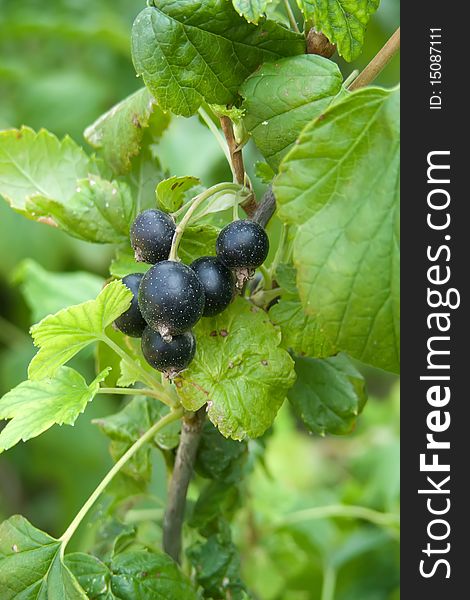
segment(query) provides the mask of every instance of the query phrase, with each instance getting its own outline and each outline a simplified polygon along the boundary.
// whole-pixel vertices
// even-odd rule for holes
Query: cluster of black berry
[[[144,274],[130,274],[123,278],[123,282],[134,294],[130,308],[114,322],[117,328],[127,335],[142,338],[141,344],[144,357],[152,367],[172,377],[188,366],[195,354],[196,342],[191,329],[202,316],[214,316],[227,308],[236,294],[236,279],[234,273],[242,271],[248,274],[261,265],[266,258],[269,248],[268,238],[263,228],[252,220],[234,221],[221,230],[216,242],[216,256],[201,257],[188,266],[176,260],[168,260],[176,228],[173,219],[167,214],[156,209],[149,209],[138,215],[131,228],[130,237],[136,260],[154,265]]]

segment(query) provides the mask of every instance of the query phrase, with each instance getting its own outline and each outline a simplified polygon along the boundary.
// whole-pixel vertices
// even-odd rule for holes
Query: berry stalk
[[[233,184],[225,182],[213,186],[195,197],[192,201],[191,205],[180,222],[176,227],[169,256],[169,260],[178,261],[178,255],[177,255],[179,244],[186,228],[196,210],[202,203],[215,194],[224,191],[238,191],[241,187],[237,184]]]

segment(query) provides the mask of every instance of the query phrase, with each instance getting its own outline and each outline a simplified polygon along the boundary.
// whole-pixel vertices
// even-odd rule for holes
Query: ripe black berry
[[[136,273],[125,276],[122,281],[133,293],[131,304],[128,310],[115,320],[115,325],[120,331],[129,336],[134,337],[141,337],[142,334],[147,325],[147,324],[142,316],[138,303],[138,291],[143,274],[139,273]]]
[[[193,333],[189,331],[173,337],[170,342],[166,342],[159,333],[148,326],[143,333],[141,343],[143,355],[147,361],[153,368],[166,373],[172,378],[179,372],[187,367],[193,359],[196,348],[196,342]]]
[[[237,220],[224,227],[217,238],[216,247],[217,256],[228,268],[243,268],[254,269],[260,266],[266,258],[269,250],[269,241],[266,233],[262,227],[255,222],[250,220]]]
[[[146,262],[152,264],[168,259],[175,230],[175,223],[169,215],[157,209],[148,209],[138,215],[131,226],[130,235],[131,245],[135,252],[135,257],[138,262]]]
[[[186,265],[175,261],[162,261],[151,267],[143,277],[139,290],[138,300],[140,309],[144,318],[150,327],[159,332],[168,341],[171,336],[180,334],[190,329],[202,316],[204,308],[204,290],[202,284],[192,269]]]
[[[204,287],[205,301],[205,306],[203,316],[213,316],[220,313],[228,307],[234,295],[235,289],[234,279],[231,271],[215,257],[207,257],[198,258],[191,265],[191,267],[198,277]]]

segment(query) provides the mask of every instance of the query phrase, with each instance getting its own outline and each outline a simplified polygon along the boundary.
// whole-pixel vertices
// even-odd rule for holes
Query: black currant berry
[[[160,333],[168,341],[171,336],[181,334],[191,328],[202,316],[205,302],[203,285],[190,267],[182,263],[167,260],[158,263],[149,269],[143,278],[139,290],[138,301],[141,312],[148,325]]]
[[[138,291],[143,275],[142,273],[136,273],[125,276],[122,281],[133,293],[131,304],[128,310],[115,320],[114,324],[120,331],[129,336],[134,337],[141,337],[142,334],[147,325],[147,324],[142,316],[138,303]]]
[[[218,258],[228,267],[232,269],[241,268],[255,269],[261,265],[267,257],[269,249],[269,242],[267,234],[261,226],[255,222],[250,220],[237,220],[224,227],[219,234],[216,244],[216,250]]]
[[[173,238],[175,231],[175,223],[169,215],[157,209],[148,209],[138,215],[131,226],[130,233],[131,245],[135,252],[135,259],[139,262],[143,262],[154,264],[162,260],[166,260],[169,255]]]
[[[196,341],[192,332],[188,331],[182,334],[172,337],[170,342],[165,341],[162,336],[151,328],[147,327],[142,336],[141,346],[144,357],[153,368],[166,373],[172,378],[179,372],[188,366],[194,357],[196,348]]]
[[[196,274],[203,285],[205,297],[205,304],[203,316],[213,316],[220,313],[225,310],[232,301],[235,291],[235,282],[231,271],[219,260],[215,257],[208,256],[199,258],[192,263],[191,267]]]

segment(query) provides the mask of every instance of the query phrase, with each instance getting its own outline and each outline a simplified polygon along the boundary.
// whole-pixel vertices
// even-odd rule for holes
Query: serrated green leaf
[[[99,243],[118,243],[128,239],[130,226],[135,217],[136,209],[135,202],[127,183],[114,181],[110,182],[95,175],[91,175],[85,179],[79,179],[76,183],[75,193],[69,197],[66,203],[41,196],[35,196],[27,200],[26,207],[31,215],[36,218],[50,219],[70,235],[88,241]]]
[[[183,3],[170,0],[153,0],[153,6],[145,8],[134,21],[132,36],[132,51],[135,68],[162,108],[184,116],[190,116],[196,112],[202,103],[227,105],[236,102],[239,86],[261,63],[287,56],[301,54],[305,51],[305,41],[302,35],[294,33],[271,21],[265,21],[258,26],[248,23],[237,14],[231,3],[226,0],[209,0],[202,3],[198,0],[189,0]]]
[[[302,306],[295,281],[296,277],[295,268],[291,265],[279,265],[276,274],[276,280],[282,289],[280,300],[269,309],[270,320],[282,330],[282,346],[302,356],[325,357],[336,354],[337,350],[325,335],[315,317],[306,314]]]
[[[310,431],[323,435],[327,433],[340,435],[349,433],[354,427],[358,415],[362,410],[366,401],[365,383],[363,378],[346,355],[341,354],[326,359],[296,358],[295,366],[297,377],[296,382],[289,392],[288,397],[295,411]]]
[[[241,495],[237,486],[221,480],[210,480],[202,490],[194,504],[191,508],[191,512],[188,518],[188,525],[193,528],[198,530],[201,535],[208,537],[214,534],[227,531],[230,536],[229,521],[235,512],[240,507],[241,501]]]
[[[195,358],[187,370],[183,371],[177,381],[178,394],[187,410],[197,410],[207,402],[208,417],[224,436],[239,440],[261,436],[271,425],[287,391],[294,381],[293,363],[287,352],[279,347],[280,334],[270,323],[267,315],[241,298],[230,306],[228,310],[214,318],[201,320],[194,330],[197,338],[197,348]]]
[[[192,588],[190,583],[169,556],[162,553],[142,551],[138,551],[121,553],[114,557],[111,564],[112,575],[111,580],[111,588],[117,599],[122,600],[197,600],[198,596]]]
[[[399,92],[369,88],[355,93],[326,111],[321,120],[314,121],[302,132],[298,143],[284,159],[274,185],[281,219],[299,225],[294,247],[294,263],[297,269],[297,285],[304,310],[317,319],[318,324],[335,348],[348,352],[353,357],[386,370],[399,371]]]
[[[171,213],[179,209],[183,204],[185,193],[201,183],[199,178],[191,176],[174,176],[160,182],[157,186],[156,190],[157,202],[157,206],[163,211]]]
[[[38,196],[65,202],[75,193],[77,180],[87,177],[90,172],[95,172],[88,156],[71,138],[67,137],[60,141],[51,133],[43,129],[37,133],[27,126],[20,129],[11,129],[0,132],[0,193],[10,204],[13,209],[27,214],[26,203],[28,199]]]
[[[94,556],[79,552],[67,554],[64,559],[64,563],[73,574],[89,598],[96,600],[115,600],[116,598],[111,590],[111,573],[107,565]]]
[[[170,115],[161,110],[146,87],[132,94],[116,105],[104,114],[85,130],[84,136],[88,143],[96,149],[102,149],[104,159],[116,175],[126,174],[131,168],[131,159],[139,154],[145,130],[154,122],[153,132],[158,138],[169,124]]]
[[[73,304],[77,304],[96,297],[103,286],[104,280],[100,277],[87,272],[58,273],[47,271],[38,263],[31,259],[25,259],[16,269],[14,275],[14,282],[19,285],[22,293],[31,311],[33,322],[37,322],[49,314],[54,313]]]
[[[273,179],[275,176],[275,172],[267,163],[263,162],[257,162],[255,165],[255,171],[256,177],[258,177],[261,181],[267,185],[271,184]]]
[[[245,587],[240,578],[240,558],[236,546],[230,541],[225,540],[216,534],[203,543],[196,543],[188,549],[187,554],[196,572],[197,581],[203,588],[207,597],[212,598],[224,598],[229,597],[235,600],[239,600],[243,598]]]
[[[144,550],[138,551],[121,553],[113,558],[109,567],[95,557],[81,553],[70,554],[66,558],[66,564],[75,575],[89,596],[95,600],[197,600],[197,595],[192,589],[190,583],[180,571],[170,557],[162,553],[148,552]]]
[[[0,587],[2,600],[33,600],[43,599],[78,600],[88,600],[86,595],[71,572],[63,563],[60,557],[61,542],[45,533],[34,527],[23,516],[15,515],[0,525]]]
[[[366,29],[370,19],[380,5],[380,0],[297,0],[298,5],[307,20],[313,20],[316,29],[325,34],[332,43],[337,45],[338,53],[350,62],[357,58],[362,50]]]
[[[220,229],[211,225],[202,224],[200,225],[192,225],[186,228],[178,250],[179,256],[184,263],[189,264],[197,258],[202,256],[215,255],[215,245]]]
[[[195,464],[195,468],[198,474],[207,478],[226,483],[235,483],[239,481],[248,457],[248,448],[247,443],[225,438],[219,432],[211,423],[206,421],[199,444]]]
[[[315,55],[302,55],[265,64],[245,81],[241,88],[240,92],[244,99],[243,107],[245,111],[244,123],[264,157],[272,168],[276,170],[281,160],[292,146],[305,125],[325,111],[342,88],[342,75],[337,65],[328,59]]]
[[[0,453],[12,447],[21,440],[25,441],[39,435],[55,424],[65,424],[72,425],[80,414],[85,410],[86,406],[94,397],[99,389],[99,384],[106,377],[108,370],[103,371],[89,386],[79,373],[67,367],[62,367],[56,373],[53,379],[47,379],[39,381],[27,381],[23,382],[6,394],[0,400],[0,419],[11,419],[0,433]]]
[[[64,309],[53,315],[47,317],[32,327],[31,332],[35,345],[40,349],[29,365],[29,377],[34,380],[53,376],[57,369],[68,361],[80,351],[91,343],[104,338],[105,329],[119,316],[129,308],[133,293],[119,281],[113,281],[105,287],[96,299]]]
[[[267,7],[271,0],[232,0],[233,5],[236,11],[242,16],[250,23],[254,23],[257,24],[258,22],[265,14]]]

